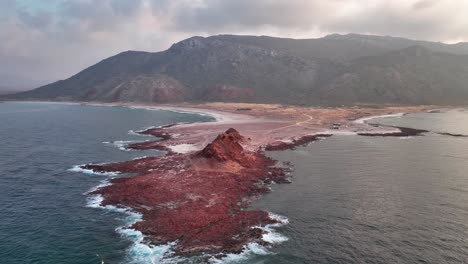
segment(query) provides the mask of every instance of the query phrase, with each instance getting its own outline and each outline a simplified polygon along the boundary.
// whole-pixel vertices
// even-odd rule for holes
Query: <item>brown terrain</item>
[[[282,183],[290,181],[287,176],[288,168],[275,166],[277,162],[263,155],[265,150],[277,150],[288,149],[336,134],[360,134],[364,136],[398,136],[415,135],[425,132],[402,128],[372,126],[355,120],[365,117],[426,110],[431,107],[388,107],[316,108],[274,105],[209,103],[200,105],[184,105],[157,107],[161,109],[210,113],[218,118],[217,122],[186,124],[175,124],[138,132],[155,136],[158,140],[132,144],[126,147],[136,149],[158,149],[168,151],[165,156],[148,157],[130,161],[103,165],[85,165],[83,168],[101,172],[131,173],[135,176],[116,178],[111,180],[112,185],[103,187],[92,194],[101,194],[104,199],[102,205],[114,205],[128,207],[143,214],[143,220],[131,226],[144,234],[148,243],[159,245],[177,241],[172,251],[178,256],[206,255],[220,257],[226,253],[240,253],[247,244],[253,242],[268,246],[268,242],[261,240],[266,231],[261,226],[278,223],[267,212],[247,210],[251,200],[269,190],[268,185],[272,182]]]
[[[385,128],[370,126],[362,122],[353,122],[361,118],[399,113],[405,113],[421,111],[434,108],[430,106],[406,106],[370,107],[328,108],[319,108],[277,105],[273,104],[220,103],[208,103],[204,104],[179,104],[181,105],[154,107],[169,110],[182,110],[203,113],[210,113],[221,118],[216,122],[198,123],[169,126],[162,129],[154,129],[141,132],[159,137],[164,134],[165,141],[138,143],[129,147],[133,148],[146,149],[156,148],[163,149],[184,144],[192,149],[201,150],[219,134],[232,127],[239,131],[243,136],[249,139],[248,143],[243,146],[252,151],[256,151],[279,144],[292,143],[300,139],[318,134],[340,134],[365,133],[369,134],[399,132],[398,128],[389,127]]]

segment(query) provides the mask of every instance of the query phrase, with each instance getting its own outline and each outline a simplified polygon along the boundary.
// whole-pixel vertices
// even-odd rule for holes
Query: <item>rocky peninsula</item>
[[[102,205],[112,205],[130,208],[143,215],[142,221],[136,223],[131,227],[143,232],[148,243],[159,245],[176,242],[172,252],[178,256],[203,255],[221,257],[228,253],[240,253],[249,242],[268,246],[268,241],[262,238],[267,234],[263,227],[279,222],[264,211],[248,210],[251,200],[269,191],[269,183],[289,183],[289,166],[278,166],[277,161],[273,160],[265,155],[265,150],[280,150],[289,149],[337,134],[359,134],[365,136],[401,136],[424,132],[404,128],[372,126],[364,122],[354,121],[370,116],[419,111],[427,108],[418,107],[350,108],[316,108],[286,107],[277,105],[213,104],[198,105],[170,106],[162,109],[210,113],[218,118],[217,122],[186,124],[176,124],[147,129],[138,133],[157,137],[157,140],[130,144],[126,148],[137,149],[156,149],[166,151],[166,155],[142,158],[123,162],[107,164],[87,164],[81,168],[98,172],[109,172],[128,173],[132,176],[111,179],[110,184],[92,192],[103,197]],[[243,109],[241,114],[237,109]]]

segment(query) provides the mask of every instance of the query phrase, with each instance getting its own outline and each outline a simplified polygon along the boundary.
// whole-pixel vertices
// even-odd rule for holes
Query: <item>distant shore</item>
[[[251,139],[247,148],[253,150],[261,149],[270,144],[280,144],[297,140],[302,137],[317,134],[356,135],[360,133],[379,133],[384,134],[399,131],[395,128],[382,126],[377,127],[366,123],[372,119],[389,116],[399,116],[407,113],[429,111],[436,109],[441,109],[440,106],[394,106],[372,107],[362,106],[329,108],[270,104],[226,103],[207,103],[197,104],[187,103],[154,105],[156,104],[136,103],[79,102],[69,101],[58,102],[54,101],[29,101],[36,102],[117,107],[124,107],[141,109],[170,111],[210,116],[214,118],[216,122],[211,122],[187,124],[180,124],[167,129],[168,133],[184,135],[162,143],[165,147],[170,148],[182,144],[189,146],[193,151],[201,149],[219,134],[231,127],[236,128],[243,135]]]

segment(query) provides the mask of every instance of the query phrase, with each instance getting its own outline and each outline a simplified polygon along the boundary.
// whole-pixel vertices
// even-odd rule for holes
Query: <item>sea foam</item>
[[[172,261],[168,257],[173,253],[171,249],[175,244],[175,242],[166,244],[164,245],[156,246],[144,243],[144,235],[139,231],[135,229],[131,228],[132,225],[142,220],[142,215],[133,211],[128,209],[124,209],[124,213],[128,215],[126,219],[126,225],[121,227],[116,228],[116,232],[120,234],[124,238],[132,242],[132,244],[127,250],[127,258],[126,263],[132,264],[153,263],[171,263]],[[114,208],[109,208],[108,209],[106,205],[106,209],[114,210]]]
[[[142,214],[135,212],[129,208],[110,205],[102,206],[103,199],[102,195],[90,195],[87,200],[87,207],[93,208],[97,208],[120,213],[126,214],[124,225],[116,228],[115,231],[123,238],[132,242],[132,245],[127,250],[127,254],[125,263],[133,264],[154,263],[172,263],[178,258],[169,258],[173,253],[171,249],[175,244],[175,242],[166,244],[164,245],[156,246],[144,243],[144,235],[139,231],[132,228],[134,224],[142,220]],[[111,184],[102,183],[101,187]]]
[[[137,131],[131,130],[128,131],[128,135],[136,136],[147,137],[152,137],[152,135],[138,133],[144,131],[151,128],[155,128],[154,127],[150,127],[142,130]]]
[[[238,263],[247,260],[252,257],[256,255],[267,255],[272,253],[268,248],[268,246],[264,246],[254,242],[245,245],[243,250],[240,254],[235,254],[231,253],[222,258],[218,258],[212,257],[209,261],[214,264],[221,264]],[[271,244],[278,244],[284,242],[288,240],[288,238],[279,233],[275,231],[274,227],[275,228],[288,224],[289,220],[285,217],[277,214],[269,213],[270,219],[277,221],[277,223],[264,226],[257,226],[252,228],[260,228],[265,232],[262,237],[262,240]]]
[[[91,169],[85,169],[81,167],[86,165],[87,164],[84,164],[80,165],[76,165],[69,169],[67,170],[73,172],[78,172],[88,174],[98,175],[103,176],[116,176],[120,173],[116,172],[98,172]]]
[[[103,206],[102,203],[104,200],[103,196],[99,194],[92,194],[87,197],[87,207],[93,208],[97,208],[119,213],[122,213],[126,215],[123,226],[118,227],[114,230],[124,238],[132,242],[132,245],[127,250],[126,263],[132,264],[155,263],[173,263],[178,258],[168,258],[172,253],[171,249],[175,244],[175,242],[157,246],[151,245],[144,243],[144,235],[139,231],[132,228],[134,224],[142,220],[142,214],[136,212],[127,207],[108,205]],[[112,184],[106,179],[96,186],[87,191],[85,194],[89,194],[102,188]],[[95,171],[82,169],[79,165],[74,167],[70,170],[79,172],[96,174]]]
[[[127,148],[128,145],[134,143],[139,142],[141,141],[134,141],[131,140],[127,141],[105,141],[101,143],[106,144],[110,144],[120,149],[120,150],[127,151],[132,151],[132,149]]]

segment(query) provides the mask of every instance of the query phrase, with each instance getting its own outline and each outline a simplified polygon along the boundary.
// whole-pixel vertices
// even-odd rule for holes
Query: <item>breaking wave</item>
[[[132,143],[141,142],[139,141],[127,140],[129,141],[105,141],[101,143],[105,144],[109,144],[113,145],[121,150],[126,151],[131,151],[132,149],[127,148],[128,145]]]
[[[144,242],[144,235],[139,231],[132,228],[134,224],[142,220],[142,214],[136,212],[126,207],[119,207],[111,205],[107,205],[103,206],[102,203],[104,199],[99,193],[94,195],[90,195],[87,199],[87,207],[102,209],[114,212],[122,213],[126,215],[123,226],[117,227],[115,230],[121,237],[132,242],[132,245],[127,250],[127,255],[124,263],[132,264],[155,263],[173,263],[178,258],[169,258],[172,253],[171,248],[175,246],[175,242],[157,246],[151,245]],[[91,188],[86,194],[91,193],[103,187],[111,185],[109,181],[106,180],[101,182],[98,186]]]
[[[231,253],[222,258],[216,258],[212,257],[210,260],[210,263],[217,264],[225,264],[236,263],[247,260],[257,255],[264,255],[273,254],[269,249],[269,247],[261,245],[258,243],[254,242],[246,245],[241,253],[237,254]],[[277,223],[264,226],[258,226],[253,228],[260,228],[265,232],[262,237],[263,241],[270,243],[270,245],[279,244],[284,242],[288,240],[288,238],[281,234],[275,231],[275,227],[276,228],[283,226],[289,223],[289,220],[285,217],[277,214],[269,213],[270,219],[278,221]]]
[[[99,172],[89,169],[85,169],[81,167],[87,164],[83,164],[81,165],[76,165],[69,169],[67,170],[73,172],[78,172],[88,174],[98,175],[103,176],[116,176],[120,173],[116,172]]]

